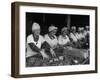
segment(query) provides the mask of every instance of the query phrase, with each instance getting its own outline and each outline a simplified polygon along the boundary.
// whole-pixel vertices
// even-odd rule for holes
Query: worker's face
[[[76,27],[73,27],[72,30],[74,32],[76,32]]]
[[[64,36],[68,34],[68,30],[64,30],[62,33]]]
[[[57,33],[57,29],[54,30],[50,32],[51,35],[55,35]]]
[[[86,30],[89,30],[89,26],[86,26]]]
[[[40,34],[40,29],[35,30],[33,32],[34,36],[39,36]]]
[[[82,29],[81,31],[83,34],[84,30],[84,27],[80,28]]]
[[[78,28],[78,32],[81,32],[81,30],[82,29]]]

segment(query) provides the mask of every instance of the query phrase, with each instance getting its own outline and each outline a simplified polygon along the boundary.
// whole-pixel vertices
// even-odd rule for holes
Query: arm
[[[28,44],[32,50],[33,51],[40,52],[40,49],[33,43],[28,43]]]
[[[51,48],[49,44],[45,41],[42,45],[41,48],[44,49],[50,49]]]
[[[27,43],[32,50],[33,51],[40,52],[40,50],[34,43],[32,34],[31,36],[30,34],[27,38]]]
[[[58,38],[58,44],[61,45],[62,45],[62,37],[60,35]]]
[[[33,43],[29,43],[29,45],[32,50],[37,52],[41,54],[43,58],[44,60],[44,58],[48,58],[48,54],[47,56],[44,50],[45,49],[40,49],[35,45]]]
[[[56,56],[55,52],[54,51],[46,41],[42,44],[42,47],[40,48],[47,50],[49,50],[52,55],[52,56]]]

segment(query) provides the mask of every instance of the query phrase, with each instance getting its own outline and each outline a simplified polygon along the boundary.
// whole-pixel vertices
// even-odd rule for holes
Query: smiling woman
[[[30,3],[18,2],[14,2],[16,3],[12,3],[12,76],[15,77],[27,77],[46,76],[62,75],[71,74],[90,73],[96,73],[97,71],[97,50],[96,52],[97,46],[96,38],[97,33],[95,33],[95,32],[97,28],[97,21],[96,23],[97,16],[96,11],[97,13],[97,9],[96,7],[67,5],[46,4]]]

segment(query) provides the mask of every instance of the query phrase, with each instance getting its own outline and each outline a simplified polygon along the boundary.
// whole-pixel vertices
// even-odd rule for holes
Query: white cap
[[[57,30],[58,28],[52,25],[53,26],[50,26],[48,30],[50,31],[48,32],[54,31],[52,30]]]
[[[87,28],[89,28],[89,26],[84,26]]]
[[[84,27],[82,27],[82,30],[84,30]]]
[[[64,31],[69,29],[67,27],[64,27],[60,30],[63,32]]]
[[[32,31],[37,30],[41,29],[40,28],[40,25],[38,23],[34,22],[33,21],[32,27]]]
[[[76,29],[76,26],[73,26],[70,28],[75,29]]]
[[[81,27],[78,28],[79,32],[80,31],[84,29]]]

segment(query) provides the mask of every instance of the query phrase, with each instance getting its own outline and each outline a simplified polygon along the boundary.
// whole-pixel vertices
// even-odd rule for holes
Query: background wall
[[[17,79],[10,77],[11,65],[11,2],[16,1],[14,0],[1,0],[0,3],[0,80],[17,80]],[[96,74],[88,74],[72,75],[56,76],[50,77],[46,77],[32,78],[28,78],[24,79],[26,78],[18,79],[19,80],[48,80],[46,79],[51,80],[100,80],[100,67],[99,69],[100,65],[100,49],[98,52],[98,73]],[[100,0],[15,0],[18,1],[27,1],[31,2],[46,3],[62,4],[68,4],[79,5],[94,6],[98,6],[98,13],[99,15],[100,13]],[[100,34],[100,30],[99,32],[100,26],[99,28],[100,24],[99,22],[100,20],[100,16],[98,15],[98,34]],[[100,42],[100,37],[98,37],[98,50],[100,46],[100,44],[99,46]]]
[[[41,28],[41,35],[44,35],[48,33],[48,28],[50,25],[54,25],[54,26],[58,27],[57,36],[60,34],[61,30],[64,26],[69,27],[76,26],[76,29],[78,29],[78,27],[84,27],[88,25],[89,26],[90,26],[89,23],[89,15],[75,15],[61,14],[53,14],[47,13],[49,14],[45,13],[31,13],[27,12],[26,15],[26,36],[27,36],[32,33],[32,30],[31,30],[33,22],[35,22],[39,23],[39,24]],[[68,15],[70,18],[68,21]],[[69,26],[68,24],[69,20],[70,20]]]

